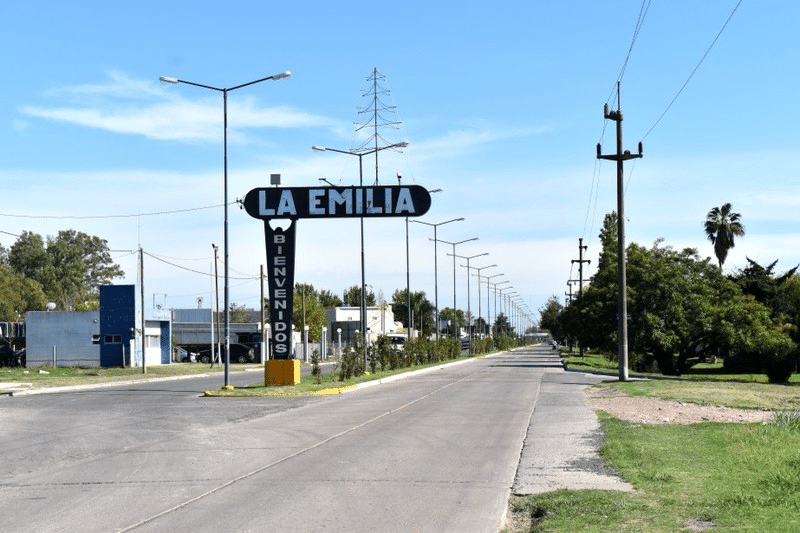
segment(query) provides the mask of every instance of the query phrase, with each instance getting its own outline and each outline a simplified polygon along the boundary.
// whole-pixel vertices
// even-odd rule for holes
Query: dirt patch
[[[664,400],[642,397],[635,397],[627,396],[612,388],[596,388],[587,390],[588,399],[595,408],[602,410],[616,417],[630,422],[644,424],[689,424],[705,422],[746,423],[764,423],[773,420],[774,412],[765,410],[757,410],[737,409],[718,406],[691,404],[677,401]]]

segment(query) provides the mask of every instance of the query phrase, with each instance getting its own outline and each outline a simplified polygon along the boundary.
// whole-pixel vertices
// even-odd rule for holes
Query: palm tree
[[[725,203],[721,208],[715,207],[709,211],[704,225],[706,234],[709,240],[714,246],[714,250],[721,270],[730,249],[734,248],[734,236],[745,236],[745,227],[739,222],[740,214],[732,212],[732,207],[731,203]]]

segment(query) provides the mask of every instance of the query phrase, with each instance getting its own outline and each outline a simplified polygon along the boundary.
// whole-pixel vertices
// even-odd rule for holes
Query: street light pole
[[[162,84],[186,84],[223,93],[223,123],[224,179],[224,299],[225,310],[224,315],[225,357],[224,385],[229,387],[230,381],[229,355],[230,351],[230,313],[229,290],[229,242],[228,219],[228,175],[227,152],[227,92],[269,80],[280,80],[291,76],[291,71],[286,71],[228,88],[221,88],[165,76],[159,78]]]
[[[460,332],[460,324],[458,320],[456,302],[456,255],[455,253],[457,245],[472,241],[480,240],[476,237],[456,242],[451,242],[443,240],[438,241],[452,245],[453,253],[448,255],[452,255],[453,259],[453,307],[454,321],[456,328],[454,331]],[[454,332],[454,338],[457,336]]]
[[[436,245],[438,241],[437,236],[437,230],[438,226],[458,221],[463,221],[466,219],[462,217],[449,220],[439,223],[430,223],[413,219],[414,222],[434,227],[434,256],[435,278],[435,323],[436,341],[439,342],[439,319],[438,296],[438,270],[437,247]]]
[[[504,273],[500,273],[489,276],[485,276],[487,283],[487,317],[488,333],[490,337],[492,336],[491,317],[491,302],[489,293],[490,285],[490,280],[496,277],[499,277],[505,275]],[[495,309],[496,312],[496,306]]]
[[[364,218],[360,216],[361,266],[361,285],[360,320],[364,343],[364,372],[367,368],[367,343],[368,339],[366,314],[365,271],[364,223]],[[394,148],[406,148],[409,144],[408,140],[402,142],[380,147],[365,151],[336,149],[317,145],[312,146],[312,150],[322,152],[329,151],[348,155],[357,156],[359,160],[359,186],[363,186],[363,156],[378,152],[382,150]],[[376,173],[377,171],[377,160],[376,162]]]
[[[490,267],[482,267],[478,269],[474,267],[470,267],[469,260],[479,257],[489,255],[489,252],[468,256],[458,256],[454,254],[454,257],[458,257],[466,260],[467,264],[462,266],[466,266],[467,270],[467,283],[468,305],[468,318],[471,319],[471,306],[470,283],[470,269],[475,268],[480,273],[480,269],[487,268]],[[470,349],[470,353],[472,353],[472,325],[468,323],[468,333]],[[479,298],[479,319],[480,317],[480,276],[479,278],[478,294]],[[489,265],[493,267],[498,265]]]

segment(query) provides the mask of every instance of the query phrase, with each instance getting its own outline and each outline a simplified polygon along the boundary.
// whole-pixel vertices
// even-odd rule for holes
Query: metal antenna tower
[[[394,143],[382,136],[379,130],[387,128],[398,129],[397,126],[402,122],[396,121],[394,117],[396,106],[387,104],[385,100],[390,98],[390,91],[386,86],[385,76],[379,72],[377,68],[373,68],[372,72],[366,79],[369,85],[362,93],[362,97],[366,103],[363,107],[358,108],[359,122],[356,122],[356,133],[364,130],[371,131],[369,135],[355,151],[366,150],[368,146],[373,146],[375,157],[375,185],[379,185],[378,164],[378,152],[385,147]]]

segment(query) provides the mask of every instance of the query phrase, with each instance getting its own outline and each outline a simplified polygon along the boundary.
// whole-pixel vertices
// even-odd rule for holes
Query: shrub
[[[322,382],[322,371],[320,365],[320,357],[319,350],[315,349],[312,354],[312,369],[311,374],[315,377],[318,384]]]
[[[797,350],[785,345],[779,345],[766,348],[761,352],[762,357],[761,360],[764,372],[767,376],[770,383],[786,383],[797,368]]]

